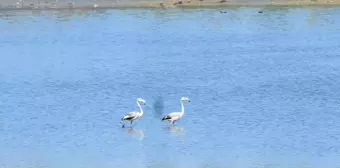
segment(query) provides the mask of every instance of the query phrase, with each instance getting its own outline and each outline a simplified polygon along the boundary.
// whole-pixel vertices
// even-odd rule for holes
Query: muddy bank
[[[336,6],[340,5],[340,0],[255,0],[257,1],[251,0],[144,0],[80,0],[0,0],[0,10],[21,10],[34,9],[38,10],[59,9],[89,9],[112,8],[162,8],[185,7],[217,7],[240,6],[305,6],[309,5],[322,6]]]

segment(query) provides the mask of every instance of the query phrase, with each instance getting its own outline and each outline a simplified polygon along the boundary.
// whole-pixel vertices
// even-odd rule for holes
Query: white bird
[[[133,121],[138,119],[139,118],[143,115],[143,110],[140,104],[141,103],[143,103],[145,106],[146,102],[145,100],[141,98],[137,98],[137,101],[136,101],[138,108],[139,106],[140,112],[130,112],[126,113],[124,117],[120,119],[122,120],[120,121],[127,120],[131,122],[131,126],[133,122]],[[123,127],[124,129],[125,125],[124,123],[122,127]]]
[[[174,125],[174,124],[177,120],[181,119],[181,118],[184,114],[184,103],[189,102],[190,102],[190,99],[186,97],[181,97],[180,102],[181,100],[181,110],[183,111],[179,112],[174,112],[170,113],[162,118],[162,122],[164,120],[170,121],[170,124]]]

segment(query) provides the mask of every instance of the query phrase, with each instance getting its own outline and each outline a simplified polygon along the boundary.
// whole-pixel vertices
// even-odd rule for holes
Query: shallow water
[[[340,8],[236,8],[223,10],[228,12],[221,14],[219,9],[151,10],[144,9],[100,11],[1,12],[0,27],[0,167],[67,167],[71,168],[106,167],[134,168],[145,167],[181,168],[196,167],[228,168],[275,167],[314,168],[339,167],[340,141],[340,42]],[[135,101],[138,96],[147,100],[144,116],[131,128],[122,129],[119,119],[127,112],[137,110]],[[179,100],[180,96],[188,96],[192,102],[185,104],[185,116],[172,128],[168,127],[169,123],[160,121],[161,117],[168,112],[180,110]],[[261,15],[258,10],[265,11]]]

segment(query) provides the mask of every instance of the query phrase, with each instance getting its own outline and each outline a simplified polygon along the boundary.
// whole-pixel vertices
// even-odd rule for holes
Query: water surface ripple
[[[0,44],[1,48],[0,67],[0,166],[7,168],[20,167],[68,167],[72,168],[109,167],[131,168],[135,167],[174,168],[203,167],[222,168],[267,167],[302,168],[306,167],[319,168],[339,167],[340,143],[340,42],[340,8],[311,8],[270,8],[266,9],[246,8],[223,9],[227,13],[220,13],[219,9],[193,9],[149,10],[145,9],[94,11],[2,12],[0,20]],[[135,101],[138,96],[147,100],[144,115],[133,128],[120,129],[119,119],[127,112],[137,110]],[[166,113],[180,110],[180,96],[188,96],[192,101],[186,104],[185,116],[173,129],[159,119]]]

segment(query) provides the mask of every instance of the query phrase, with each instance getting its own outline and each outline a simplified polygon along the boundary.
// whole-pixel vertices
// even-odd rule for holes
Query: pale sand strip
[[[92,1],[84,0],[19,0],[0,0],[0,10],[25,10],[29,9],[30,10],[35,9],[39,10],[58,9],[96,9],[119,8],[170,8],[181,7],[190,8],[213,7],[222,7],[245,6],[253,7],[268,6],[333,6],[340,6],[340,0],[149,0],[145,1],[141,0],[90,0]]]

